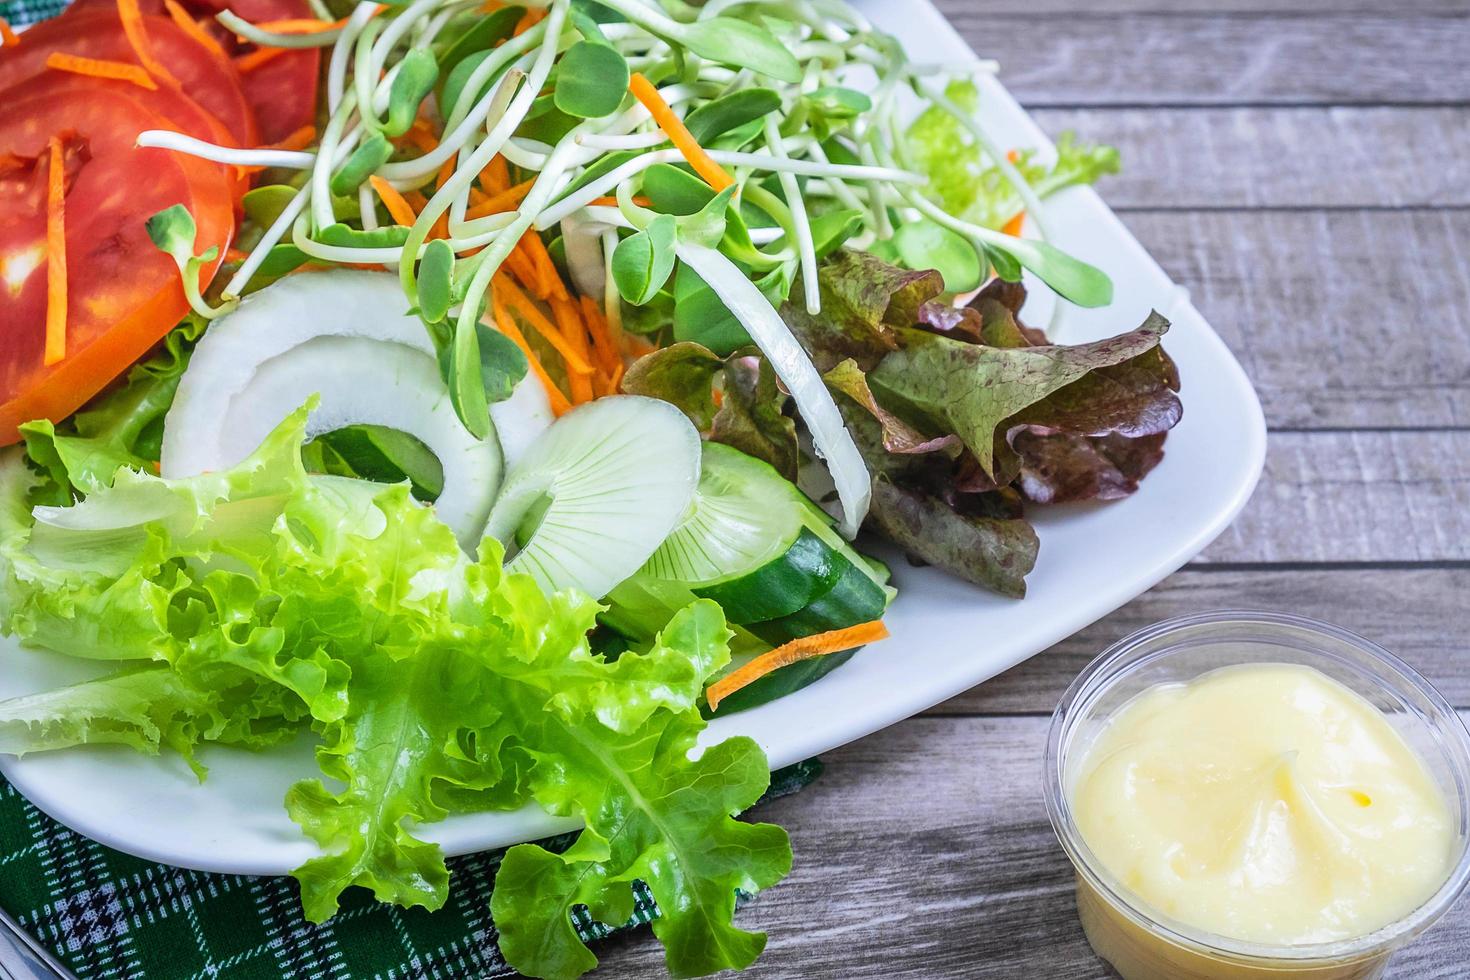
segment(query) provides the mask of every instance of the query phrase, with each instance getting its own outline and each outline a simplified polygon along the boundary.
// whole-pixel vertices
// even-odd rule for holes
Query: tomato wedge
[[[136,148],[135,133],[168,124],[166,120],[112,86],[70,86],[45,78],[6,94],[6,112],[0,116],[0,220],[0,375],[0,445],[16,441],[18,424],[36,418],[62,419],[122,373],[181,319],[188,309],[175,263],[151,244],[144,225],[149,217],[172,204],[184,204],[196,218],[198,251],[218,245],[222,256],[233,230],[232,197],[216,166],[161,150]],[[66,167],[64,218],[68,280],[65,358],[49,366],[43,363],[47,293],[46,224],[47,146],[54,136],[61,140]]]
[[[232,65],[204,47],[167,17],[148,15],[143,20],[156,57],[177,77],[185,93],[222,123],[236,145],[253,146],[258,143],[258,127],[241,89],[239,77]],[[6,49],[0,60],[0,90],[46,72],[46,56],[58,51],[93,58],[138,63],[115,10],[92,9],[45,21],[21,33],[19,44]]]

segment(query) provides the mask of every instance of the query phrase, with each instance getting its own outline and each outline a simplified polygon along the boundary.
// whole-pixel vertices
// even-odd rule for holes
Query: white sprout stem
[[[215,162],[231,165],[273,167],[301,170],[309,169],[315,164],[316,154],[304,151],[238,149],[224,147],[168,130],[145,130],[136,137],[136,146],[146,148],[161,148]]]
[[[793,243],[797,250],[802,271],[805,307],[810,315],[820,314],[821,307],[817,276],[817,259],[809,219],[795,174],[781,171],[777,177],[785,196],[791,217],[794,234]],[[764,127],[767,142],[773,154],[780,158],[786,158],[778,127],[773,116],[767,116]]]
[[[501,151],[508,162],[527,170],[540,171],[546,164],[551,148],[537,142],[523,139],[511,139],[506,142]]]
[[[442,4],[444,0],[416,0],[394,18],[372,45],[371,54],[371,78],[377,78],[393,49],[414,25],[431,14],[433,10]]]
[[[752,243],[756,245],[769,244],[780,240],[786,236],[786,232],[781,227],[772,227],[768,228],[752,228],[748,230]]]
[[[662,131],[656,131],[615,135],[606,135],[595,133],[586,134],[579,139],[581,145],[594,150],[605,151],[648,149],[660,146],[669,140]]]
[[[480,127],[485,124],[492,108],[494,91],[486,93],[473,107],[463,111],[457,106],[447,125],[447,134],[433,151],[412,160],[386,164],[379,172],[382,177],[393,180],[413,180],[433,174],[452,156],[459,151]],[[464,87],[465,92],[475,91],[500,68],[519,57],[546,36],[549,17],[520,35],[500,46],[474,71]],[[544,45],[532,68],[533,73],[545,63],[546,71],[532,87],[538,92],[550,69],[550,62],[555,56],[557,44],[553,41]],[[551,51],[550,58],[544,57],[547,50]]]
[[[262,47],[299,48],[325,47],[336,43],[342,32],[341,27],[301,34],[280,34],[262,30],[229,10],[225,10],[216,15],[216,21],[233,33]]]
[[[356,39],[353,61],[353,83],[356,94],[359,114],[365,124],[375,129],[378,125],[374,80],[378,78],[378,73],[372,69],[372,42],[381,29],[381,21],[370,21]],[[336,58],[338,47],[333,54],[334,63]]]
[[[358,197],[361,222],[364,230],[369,231],[376,230],[379,226],[377,219],[375,197],[370,184],[365,182],[358,187]]]
[[[513,69],[504,75],[488,98],[487,113],[498,112],[497,122],[485,139],[467,159],[462,160],[448,181],[427,202],[411,229],[408,242],[416,250],[419,243],[425,241],[433,225],[459,194],[465,193],[478,174],[503,147],[524,114],[516,111],[522,107],[528,108],[536,93],[535,87],[523,83],[525,76]],[[412,302],[417,300],[417,290],[412,263],[403,262],[399,270],[400,283]]]
[[[362,0],[355,8],[337,38],[329,61],[327,76],[327,108],[330,115],[337,112],[344,98],[346,76],[349,57],[358,36],[363,30],[368,21],[376,13],[377,5],[367,0]]]
[[[323,261],[341,264],[397,263],[403,255],[404,247],[356,247],[327,245],[313,240],[308,233],[306,216],[302,215],[292,223],[292,243],[309,257]]]
[[[1030,214],[1041,237],[1046,240],[1054,238],[1048,216],[1041,200],[1029,183],[974,117],[949,100],[942,90],[930,82],[922,82],[917,86],[920,92],[935,105],[956,119],[973,137],[1012,186]]]
[[[838,180],[826,180],[825,185],[830,188],[834,196],[847,207],[855,210],[866,211],[866,207],[860,199],[842,182]],[[830,164],[830,160],[819,142],[813,141],[808,149],[812,157],[822,164]]]
[[[268,227],[255,247],[232,277],[222,292],[222,299],[227,300],[238,298],[275,246],[283,239],[298,217],[303,214],[310,200],[311,188],[308,184],[296,194],[273,223]]]
[[[324,128],[317,157],[311,175],[311,183],[313,187],[312,216],[315,227],[319,230],[335,223],[330,183],[332,172],[338,162],[345,159],[361,137],[361,128],[344,137],[342,132],[355,109],[355,94],[348,94],[339,109],[329,120]]]
[[[708,151],[708,155],[718,163],[733,166],[745,166],[756,170],[864,181],[886,181],[922,185],[927,179],[922,175],[890,167],[823,164],[801,160],[786,159],[767,154],[726,151]],[[536,228],[543,230],[559,222],[569,214],[584,207],[595,198],[607,196],[621,184],[656,164],[677,162],[684,159],[679,150],[671,148],[647,153],[628,161],[550,207],[536,217]]]

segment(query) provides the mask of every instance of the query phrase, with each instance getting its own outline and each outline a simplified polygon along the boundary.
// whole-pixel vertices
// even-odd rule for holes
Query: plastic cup
[[[1470,736],[1455,711],[1423,676],[1379,646],[1341,628],[1299,617],[1267,613],[1226,611],[1169,620],[1141,630],[1109,648],[1076,678],[1053,715],[1045,757],[1045,795],[1051,822],[1076,871],[1078,913],[1090,944],[1127,980],[1371,980],[1382,975],[1392,954],[1431,926],[1451,907],[1470,880]],[[1167,917],[1122,885],[1093,855],[1078,830],[1070,807],[1069,788],[1097,732],[1132,698],[1155,684],[1187,682],[1217,668],[1254,663],[1288,663],[1309,666],[1340,682],[1379,708],[1424,762],[1441,787],[1457,829],[1455,859],[1441,887],[1415,910],[1371,934],[1335,942],[1294,945],[1262,945],[1213,934]]]

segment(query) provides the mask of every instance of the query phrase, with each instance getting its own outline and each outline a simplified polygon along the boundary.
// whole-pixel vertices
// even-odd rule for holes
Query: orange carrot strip
[[[608,206],[617,207],[619,202],[616,197],[607,196],[592,199],[588,202],[588,206]],[[632,199],[635,204],[644,207],[651,207],[652,203],[651,199],[642,195],[635,195]]]
[[[507,256],[504,262],[504,267],[524,288],[535,290],[537,282],[535,265],[526,252],[517,245]]]
[[[887,638],[889,633],[881,619],[855,626],[796,639],[758,656],[713,684],[705,691],[711,711],[715,709],[722,700],[775,670],[806,659],[850,649]]]
[[[466,218],[477,218],[503,212],[520,203],[529,192],[535,181],[531,179],[488,197],[466,212]]]
[[[157,90],[157,83],[141,66],[123,62],[91,58],[60,52],[51,52],[44,61],[47,68],[97,78],[126,81],[150,91]]]
[[[531,369],[546,390],[554,416],[560,416],[570,410],[571,404],[551,378],[522,334],[502,301],[496,295],[492,300],[493,313],[497,326],[503,334],[519,347],[526,358]]]
[[[270,144],[267,148],[287,150],[303,150],[310,146],[316,141],[317,135],[315,127],[309,124],[299,128],[274,144]]]
[[[521,242],[530,254],[536,266],[543,285],[543,297],[555,297],[566,299],[570,296],[542,239],[535,231],[529,231],[522,237]]]
[[[562,336],[585,363],[590,355],[589,341],[577,304],[567,295],[552,295],[550,302],[555,322]],[[573,403],[578,404],[593,400],[592,378],[586,374],[569,372],[569,386]]]
[[[369,181],[371,186],[383,203],[397,225],[411,226],[415,223],[417,215],[401,193],[384,179],[377,175],[371,175]]]
[[[164,0],[165,8],[171,18],[180,28],[198,43],[220,58],[228,59],[228,56],[219,42],[202,27],[200,23],[192,18],[176,0]]]
[[[0,17],[0,46],[9,47],[19,44],[19,37],[8,22],[2,17]]]
[[[275,47],[259,47],[232,60],[237,71],[241,74],[247,74],[288,53],[292,49]]]
[[[517,24],[513,32],[514,36],[518,36],[539,22],[547,15],[547,9],[531,7],[527,9],[525,13]]]
[[[234,264],[242,262],[248,257],[249,253],[232,246],[226,249],[224,261],[227,263]]]
[[[394,139],[395,145],[406,143],[413,145],[422,154],[427,154],[438,146],[438,140],[429,124],[421,118],[417,118],[404,136]]]
[[[522,317],[566,362],[569,374],[590,375],[594,370],[562,334],[558,328],[510,278],[501,276],[496,298]]]
[[[699,176],[718,192],[734,184],[733,178],[707,154],[652,84],[640,73],[634,72],[630,79],[629,90],[650,113],[654,121],[694,169]]]
[[[153,54],[138,0],[117,0],[117,5],[125,36],[142,66],[150,74],[176,89],[181,87],[180,82]]]
[[[67,303],[67,264],[65,230],[65,161],[60,137],[53,134],[48,144],[47,206],[46,215],[47,275],[47,299],[43,363],[48,366],[64,359],[66,353]]]
[[[485,192],[492,195],[500,192],[510,187],[510,177],[507,162],[502,154],[496,154],[482,170],[479,176],[479,181]]]
[[[1008,235],[1015,237],[1019,237],[1022,232],[1026,215],[1024,209],[1012,217],[1001,229],[1002,233]]]
[[[621,356],[617,345],[610,334],[606,320],[597,304],[587,296],[579,296],[578,302],[584,323],[591,338],[594,354],[605,375],[610,376],[621,362]]]
[[[314,18],[287,18],[253,24],[258,30],[276,34],[308,34],[337,29],[346,25],[348,17],[335,21],[330,21]]]

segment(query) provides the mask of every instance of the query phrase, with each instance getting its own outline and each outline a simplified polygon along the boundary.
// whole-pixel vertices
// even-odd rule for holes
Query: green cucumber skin
[[[861,569],[844,560],[845,567],[836,582],[828,589],[791,614],[778,618],[751,624],[747,628],[755,635],[774,647],[802,637],[858,625],[883,618],[888,599],[886,591]]]
[[[779,619],[798,612],[836,583],[850,563],[804,527],[787,550],[775,559],[741,577],[712,585],[693,587],[692,592],[698,597],[711,599],[720,604],[730,622],[745,625]]]
[[[718,709],[712,712],[705,708],[705,717],[721,717],[750,709],[791,694],[815,682],[848,661],[861,647],[854,650],[839,652],[795,663],[774,672],[733,693],[720,702]]]

